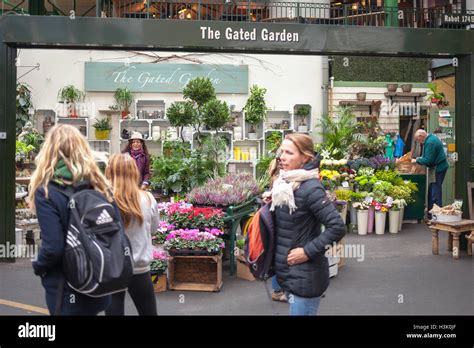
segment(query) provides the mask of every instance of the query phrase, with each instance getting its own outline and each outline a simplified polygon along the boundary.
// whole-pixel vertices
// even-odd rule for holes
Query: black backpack
[[[256,279],[266,280],[275,274],[274,267],[274,261],[276,244],[274,218],[274,214],[270,210],[270,204],[266,204],[258,210],[252,219],[249,226],[245,241],[244,250],[244,255],[247,263],[248,263],[250,271]]]
[[[103,194],[91,188],[89,182],[84,182],[74,187],[52,185],[68,197],[69,220],[67,228],[65,251],[63,259],[63,271],[68,285],[77,292],[92,297],[100,297],[123,291],[127,289],[133,275],[133,262],[131,246],[129,241],[125,234],[120,215]]]

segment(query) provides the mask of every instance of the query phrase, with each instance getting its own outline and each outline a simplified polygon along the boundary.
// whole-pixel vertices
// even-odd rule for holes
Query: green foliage
[[[192,101],[196,103],[198,107],[202,107],[206,103],[211,100],[216,98],[215,88],[209,78],[196,78],[189,81],[183,90],[183,94],[184,98]]]
[[[18,161],[21,159],[25,159],[28,157],[29,153],[33,151],[35,149],[34,146],[25,144],[25,143],[19,140],[16,140],[16,145],[15,160]]]
[[[334,191],[334,192],[336,196],[337,200],[344,201],[350,201],[352,197],[352,191],[345,189],[338,189]]]
[[[238,239],[236,242],[236,246],[239,247],[237,248],[242,250],[244,249],[245,241],[244,239]]]
[[[358,202],[363,201],[368,194],[369,193],[362,191],[364,192],[357,192],[351,191],[350,194],[350,200],[353,202]]]
[[[226,138],[213,134],[204,137],[201,150],[202,156],[208,159],[211,165],[214,177],[220,176],[224,175],[225,171],[225,160],[226,142]]]
[[[106,117],[105,118],[97,119],[95,123],[93,125],[94,128],[99,131],[111,130],[112,129],[112,125],[110,120]]]
[[[422,58],[408,58],[370,57],[349,57],[349,66],[344,66],[344,56],[333,56],[334,61],[333,66],[333,75],[336,81],[378,81],[382,82],[393,81],[427,82],[427,72],[430,68],[430,59]]]
[[[393,185],[397,185],[403,182],[403,180],[398,172],[397,172],[393,170],[379,170],[375,172],[375,175],[379,180],[388,182],[392,184]]]
[[[273,131],[275,132],[268,132],[266,135],[266,140],[265,138],[266,144],[266,149],[267,153],[272,154],[276,154],[277,151],[280,147],[282,143],[283,139],[282,134],[279,132]]]
[[[190,191],[194,187],[204,184],[213,174],[213,165],[211,161],[202,156],[200,152],[196,151],[191,151],[188,157],[175,156],[171,157],[157,157],[152,160],[153,175],[151,179],[151,185],[153,189],[161,189],[170,192],[181,193]]]
[[[310,107],[306,105],[302,105],[297,107],[295,115],[299,116],[304,117],[308,116],[310,113]]]
[[[212,99],[205,104],[202,109],[202,116],[203,123],[209,127],[209,128],[213,129],[217,132],[219,128],[224,127],[230,120],[230,111],[228,106],[225,101],[220,101],[216,99]]]
[[[260,157],[257,163],[256,168],[256,175],[257,179],[261,178],[263,176],[267,173],[268,173],[268,169],[271,162],[275,157],[275,154],[269,154],[271,155],[267,155]]]
[[[131,105],[133,101],[133,96],[131,91],[126,87],[122,88],[118,88],[115,90],[114,97],[117,104],[119,108],[123,111],[128,112]]]
[[[22,132],[22,133],[19,138],[25,145],[29,146],[33,146],[33,150],[32,151],[37,154],[40,150],[42,144],[43,144],[44,140],[44,136],[37,130],[33,128],[27,132]]]
[[[167,111],[166,116],[169,121],[171,126],[176,127],[184,127],[193,125],[195,121],[196,115],[196,111],[193,106],[192,102],[188,101],[185,102],[181,101],[179,102],[175,102],[170,105]]]
[[[349,146],[349,153],[351,158],[370,158],[384,154],[386,145],[386,139],[376,120],[372,120],[369,122],[360,122],[356,124],[353,137],[353,140]]]
[[[253,85],[250,90],[250,95],[243,109],[245,113],[245,121],[252,125],[257,125],[266,119],[266,113],[268,109],[266,105],[265,98],[266,89],[258,87],[257,85]]]
[[[319,133],[324,136],[325,140],[320,150],[324,150],[328,151],[331,157],[335,159],[342,159],[344,156],[347,149],[352,142],[355,122],[355,117],[352,113],[352,108],[348,107],[339,107],[335,109],[337,117],[333,117],[326,113],[321,116],[321,121],[317,126],[323,130]]]
[[[85,96],[85,93],[74,86],[72,85],[67,85],[58,91],[58,97],[59,101],[63,102],[72,103],[78,102],[83,100]]]
[[[17,137],[21,132],[26,123],[30,120],[29,109],[33,107],[32,101],[32,97],[31,88],[28,84],[24,83],[17,83],[16,88],[16,133]]]
[[[163,146],[163,155],[166,157],[190,157],[191,153],[191,144],[187,142],[175,141],[171,141],[167,140],[169,141],[164,141]]]

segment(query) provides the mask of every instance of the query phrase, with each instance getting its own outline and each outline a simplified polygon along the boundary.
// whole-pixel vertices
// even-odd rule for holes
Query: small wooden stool
[[[470,232],[474,231],[474,220],[469,220],[463,219],[462,221],[456,222],[439,222],[433,221],[433,224],[429,227],[432,231],[432,255],[439,255],[439,244],[438,231],[445,231],[449,233],[448,242],[448,250],[453,252],[453,258],[458,260],[459,256],[459,237],[462,232]],[[472,237],[468,242],[468,254],[472,256]],[[470,254],[469,252],[470,247]]]

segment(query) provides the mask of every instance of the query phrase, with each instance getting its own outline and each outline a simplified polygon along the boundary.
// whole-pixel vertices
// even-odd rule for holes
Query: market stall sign
[[[198,64],[166,64],[132,63],[128,64],[118,63],[85,62],[85,90],[89,92],[112,92],[121,87],[126,87],[133,92],[182,93],[183,89],[189,81],[197,77],[206,77],[210,79],[218,93],[248,94],[248,65],[220,65]]]

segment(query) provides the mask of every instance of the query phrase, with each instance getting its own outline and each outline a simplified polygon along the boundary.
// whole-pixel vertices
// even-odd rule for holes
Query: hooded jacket
[[[325,189],[317,178],[302,182],[299,188],[294,191],[295,203],[298,209],[290,215],[288,206],[276,207],[275,212],[276,243],[275,260],[275,269],[278,282],[284,290],[297,296],[309,298],[321,296],[329,285],[329,267],[328,260],[325,254],[329,247],[333,247],[333,242],[338,242],[345,235],[346,227],[335,206],[326,196]],[[295,265],[289,265],[287,259],[290,249],[302,247],[309,260],[303,263]],[[315,160],[305,165],[303,169],[310,170],[318,167],[319,161]],[[325,225],[325,232],[321,233],[321,224]]]

